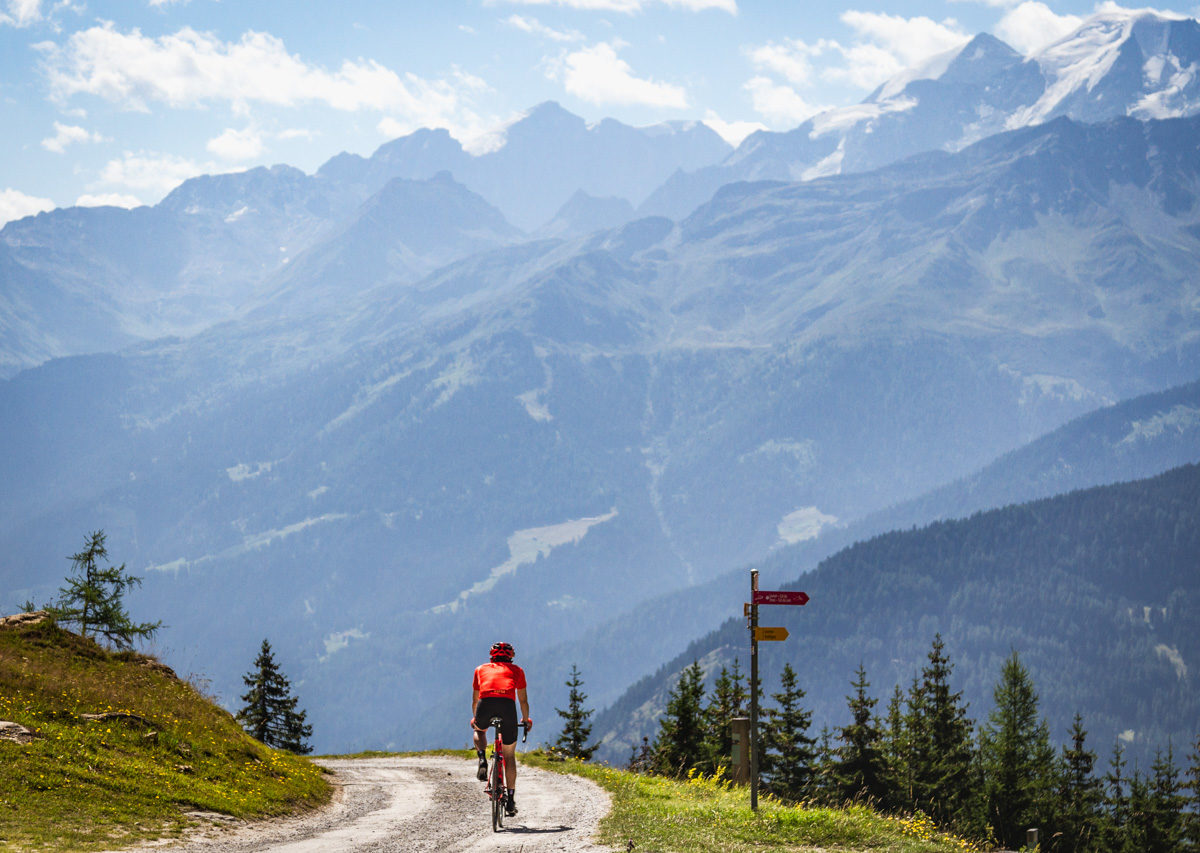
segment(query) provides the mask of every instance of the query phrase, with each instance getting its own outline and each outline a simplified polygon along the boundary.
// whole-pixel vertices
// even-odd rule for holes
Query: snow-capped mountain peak
[[[830,175],[871,170],[928,150],[958,151],[998,132],[1041,124],[1062,116],[1090,124],[1126,117],[1156,119],[1186,117],[1200,113],[1200,24],[1194,19],[1145,10],[1130,10],[1105,6],[1072,32],[1028,58],[994,36],[984,33],[885,82],[860,103],[823,111],[787,133],[762,131],[749,135],[720,167],[692,177],[675,176],[641,206],[640,213],[684,217],[723,183],[738,180],[810,180]]]
[[[1009,128],[1034,125],[1063,114],[1086,121],[1102,120],[1124,114],[1142,118],[1165,118],[1193,114],[1200,106],[1200,25],[1193,19],[1171,16],[1148,10],[1106,10],[1087,19],[1075,31],[1043,49],[1031,59],[1041,68],[1047,84],[1041,98],[1009,117]]]

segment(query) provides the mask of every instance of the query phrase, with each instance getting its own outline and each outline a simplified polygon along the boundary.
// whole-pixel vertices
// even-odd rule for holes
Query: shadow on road
[[[536,828],[523,826],[505,827],[505,831],[517,834],[537,834],[558,833],[571,831],[575,827],[561,825],[557,827],[540,827]]]

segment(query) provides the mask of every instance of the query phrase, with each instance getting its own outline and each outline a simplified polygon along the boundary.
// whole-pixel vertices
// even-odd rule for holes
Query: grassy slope
[[[95,850],[180,833],[189,823],[186,811],[216,811],[244,818],[275,815],[327,801],[331,790],[318,768],[305,759],[268,748],[244,734],[233,718],[164,668],[135,653],[112,653],[91,642],[45,622],[19,628],[0,628],[0,719],[19,723],[39,735],[27,746],[0,739],[0,848],[9,849]],[[130,716],[87,721],[83,714],[123,714]]]
[[[760,798],[758,813],[750,811],[748,790],[701,777],[684,781],[639,775],[602,765],[550,760],[543,753],[524,753],[519,760],[544,769],[580,775],[599,784],[612,795],[613,809],[600,825],[600,841],[624,850],[632,840],[634,850],[679,853],[747,853],[766,849],[785,851],[896,851],[900,853],[948,853],[974,850],[967,842],[940,832],[924,817],[906,818],[883,816],[862,805],[834,808],[785,805],[769,797]]]

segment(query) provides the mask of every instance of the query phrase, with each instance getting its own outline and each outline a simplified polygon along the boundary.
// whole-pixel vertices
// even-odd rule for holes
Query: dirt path
[[[338,790],[330,806],[307,816],[259,824],[234,823],[228,826],[215,826],[182,845],[152,847],[156,853],[238,853],[322,853],[414,851],[521,851],[531,853],[546,851],[608,851],[590,842],[599,821],[610,809],[608,794],[587,780],[521,766],[518,782],[518,816],[507,819],[504,831],[493,833],[481,783],[474,778],[475,761],[443,757],[318,760],[334,772]]]

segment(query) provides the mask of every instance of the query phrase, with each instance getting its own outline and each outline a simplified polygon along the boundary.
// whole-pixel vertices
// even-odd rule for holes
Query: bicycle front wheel
[[[497,832],[503,827],[504,807],[504,788],[500,766],[501,757],[495,756],[492,762],[490,774],[490,781],[493,831]]]

